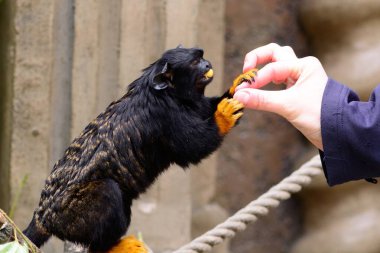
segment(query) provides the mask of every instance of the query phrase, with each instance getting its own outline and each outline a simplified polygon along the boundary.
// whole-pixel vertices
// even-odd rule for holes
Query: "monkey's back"
[[[107,179],[111,179],[117,182],[127,200],[134,199],[150,185],[161,171],[163,167],[167,167],[170,163],[165,155],[155,153],[159,150],[163,151],[167,148],[161,142],[164,132],[162,128],[164,123],[157,121],[164,121],[165,117],[157,115],[157,107],[165,107],[165,105],[156,105],[158,100],[144,90],[137,94],[135,89],[135,94],[128,94],[108,106],[106,110],[88,125],[79,136],[75,138],[62,157],[54,166],[48,178],[42,191],[39,206],[35,213],[36,220],[43,222],[46,227],[50,227],[55,221],[54,217],[57,213],[62,212],[71,205],[71,197],[77,197],[77,192],[86,183],[99,181]],[[168,111],[164,108],[159,108],[163,112]],[[156,116],[151,115],[156,112]]]

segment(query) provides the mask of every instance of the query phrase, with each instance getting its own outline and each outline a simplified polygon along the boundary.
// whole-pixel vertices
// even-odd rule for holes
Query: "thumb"
[[[273,112],[283,116],[286,116],[287,90],[275,91],[271,91],[263,90],[248,88],[244,88],[239,90],[235,92],[234,99],[238,100],[245,105],[245,107],[257,110],[261,110],[266,111]]]

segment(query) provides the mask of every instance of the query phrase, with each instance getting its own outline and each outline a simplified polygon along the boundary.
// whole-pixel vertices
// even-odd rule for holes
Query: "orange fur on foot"
[[[110,250],[106,253],[147,253],[149,252],[143,242],[137,239],[133,236],[128,236],[123,238],[122,238],[117,245],[116,245]]]
[[[253,81],[254,83],[254,79],[257,75],[257,69],[253,69],[241,74],[235,78],[232,85],[229,90],[230,95],[233,95],[235,92],[236,87],[241,84],[241,83],[245,81],[250,83]]]
[[[244,108],[243,104],[236,100],[232,98],[225,98],[217,105],[217,110],[214,115],[216,123],[219,129],[219,134],[223,135],[227,134],[230,130],[231,128],[235,126],[238,119],[244,114],[240,111]]]

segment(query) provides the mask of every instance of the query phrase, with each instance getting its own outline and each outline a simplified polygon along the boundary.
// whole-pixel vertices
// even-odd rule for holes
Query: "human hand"
[[[248,108],[273,112],[282,116],[295,126],[313,144],[321,150],[323,150],[321,133],[321,126],[320,121],[322,100],[323,94],[328,78],[319,60],[314,57],[297,58],[292,48],[287,46],[283,47],[273,43],[255,49],[247,54],[245,58],[243,72],[247,71],[254,68],[260,64],[267,64],[258,71],[255,81],[250,84],[244,83],[237,87],[234,98],[240,101]],[[271,82],[278,84],[286,84],[286,90],[274,91],[258,90]]]

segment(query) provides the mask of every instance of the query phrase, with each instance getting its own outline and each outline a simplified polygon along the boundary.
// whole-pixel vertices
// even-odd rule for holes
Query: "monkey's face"
[[[201,94],[204,94],[204,92],[206,85],[210,83],[213,79],[213,71],[211,63],[203,58],[204,53],[202,49],[193,49],[193,52],[190,53],[191,57],[190,58],[190,63],[186,61],[183,65],[184,71],[188,73],[189,79],[194,85],[195,91]]]
[[[177,47],[177,48],[166,51],[160,60],[156,63],[162,66],[161,70],[155,77],[153,81],[156,85],[156,89],[170,88],[174,90],[177,95],[183,96],[191,98],[193,94],[203,95],[205,88],[213,79],[213,72],[211,63],[203,58],[204,50],[197,48],[185,48]]]

